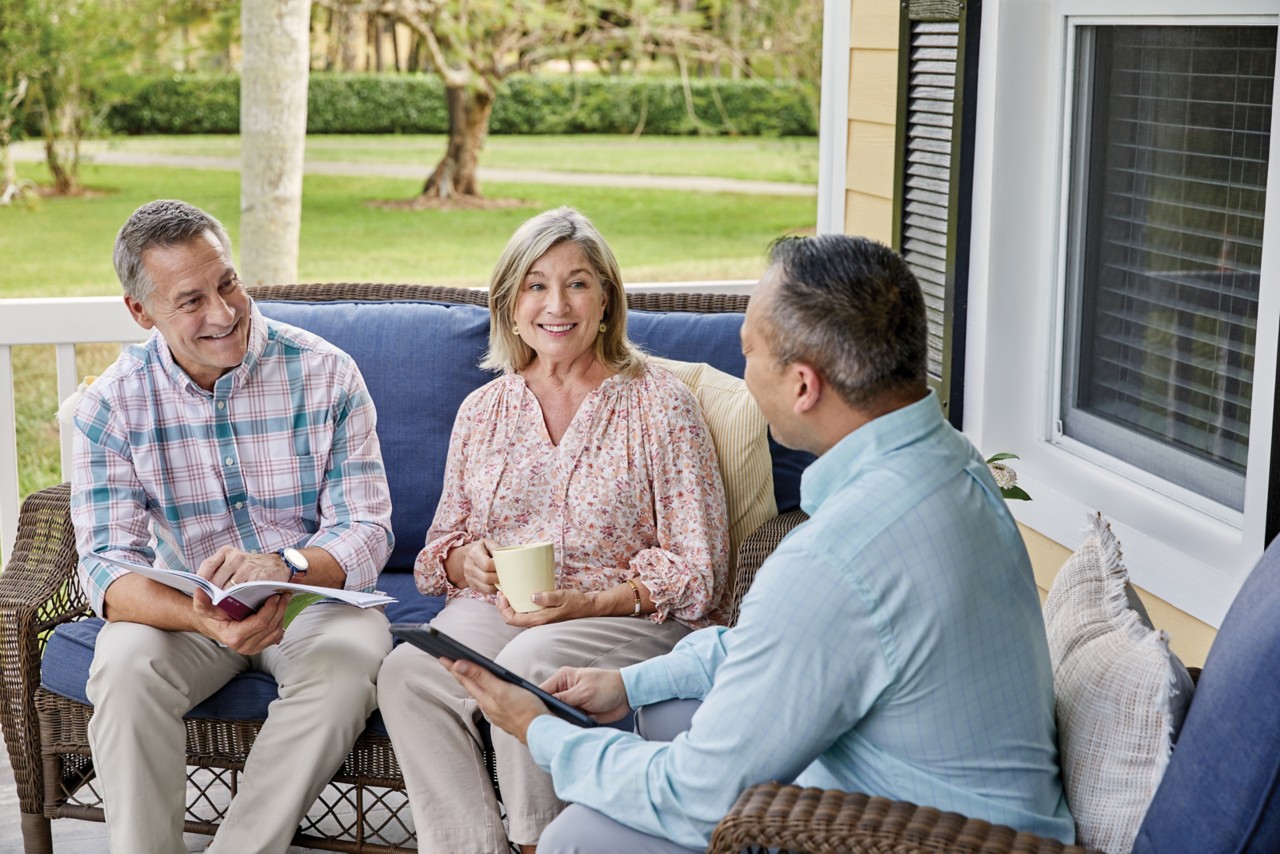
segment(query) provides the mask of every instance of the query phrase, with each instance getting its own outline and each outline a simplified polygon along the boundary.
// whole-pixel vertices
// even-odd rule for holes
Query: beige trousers
[[[479,707],[435,658],[405,643],[386,658],[378,678],[378,700],[406,783],[420,851],[464,854],[506,852],[507,844],[493,787],[485,768],[478,726]],[[594,666],[618,668],[668,652],[689,630],[671,619],[661,624],[628,617],[587,618],[522,630],[506,625],[494,605],[462,597],[451,601],[430,624],[534,683],[541,683],[561,666]],[[550,776],[535,764],[525,745],[494,727],[492,737],[498,778],[513,843],[532,845],[564,806],[556,797]]]
[[[88,734],[103,793],[110,848],[114,854],[185,854],[183,827],[186,793],[185,713],[239,673],[253,668],[273,675],[280,689],[249,755],[236,794],[209,851],[230,854],[285,852],[305,813],[346,756],[376,703],[375,674],[392,644],[384,615],[378,610],[362,610],[338,603],[319,603],[304,610],[289,627],[282,642],[254,656],[242,656],[196,633],[169,632],[130,622],[109,622],[99,634],[86,692],[95,709]]]

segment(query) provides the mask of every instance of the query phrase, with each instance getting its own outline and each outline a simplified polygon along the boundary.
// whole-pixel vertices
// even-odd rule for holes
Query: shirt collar
[[[943,423],[941,408],[934,391],[930,390],[921,400],[874,419],[848,434],[814,462],[803,472],[801,482],[801,508],[812,517],[829,497],[853,480],[866,463],[891,451],[914,443],[931,431],[938,429]]]
[[[173,359],[172,352],[157,329],[152,334],[151,342],[166,373],[179,388],[208,397],[218,394],[228,396],[243,385],[253,371],[265,350],[269,338],[266,322],[255,301],[250,300],[250,325],[246,355],[240,365],[217,380],[214,392],[206,391],[193,381],[183,368]]]

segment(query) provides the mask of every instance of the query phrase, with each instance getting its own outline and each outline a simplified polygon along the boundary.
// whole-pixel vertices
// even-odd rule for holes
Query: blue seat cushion
[[[58,626],[50,637],[42,660],[41,683],[44,688],[58,695],[88,705],[86,686],[97,636],[105,622],[99,617]],[[277,697],[277,684],[271,675],[258,671],[247,671],[236,676],[220,689],[192,709],[186,716],[194,719],[265,720],[269,704]],[[412,574],[386,572],[379,579],[379,588],[399,598],[397,602],[386,607],[388,621],[427,622],[443,607],[445,597],[421,595],[415,588]],[[380,716],[376,711],[369,723],[370,730],[386,735]]]
[[[1280,684],[1272,670],[1280,654],[1280,541],[1271,544],[1235,598],[1212,645],[1168,767],[1142,823],[1132,851],[1141,854],[1186,850],[1208,854],[1280,852],[1280,695]]]
[[[98,617],[59,626],[50,637],[42,660],[41,685],[52,693],[88,705],[86,686],[97,636],[105,623]],[[240,720],[260,720],[266,718],[268,704],[278,696],[276,682],[270,675],[257,671],[249,671],[237,675],[220,690],[193,708],[188,714],[188,718]]]

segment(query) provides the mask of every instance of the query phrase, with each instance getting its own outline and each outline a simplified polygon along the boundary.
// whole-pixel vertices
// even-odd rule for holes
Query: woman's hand
[[[516,627],[525,628],[559,622],[583,617],[604,616],[599,609],[599,602],[595,593],[574,589],[558,589],[531,594],[534,603],[542,606],[541,610],[529,612],[516,612],[503,594],[499,593],[495,603],[506,623]]]
[[[486,538],[451,550],[446,557],[446,574],[455,587],[468,587],[490,596],[497,592],[497,576],[492,554],[494,549],[499,548],[501,544]]]

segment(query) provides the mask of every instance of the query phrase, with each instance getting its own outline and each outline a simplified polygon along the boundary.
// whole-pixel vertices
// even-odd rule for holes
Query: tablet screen
[[[550,711],[565,720],[583,727],[593,727],[599,724],[584,712],[564,702],[527,680],[427,624],[407,623],[395,623],[390,626],[392,634],[437,657],[471,661],[504,680],[517,685],[533,693],[547,706]]]

